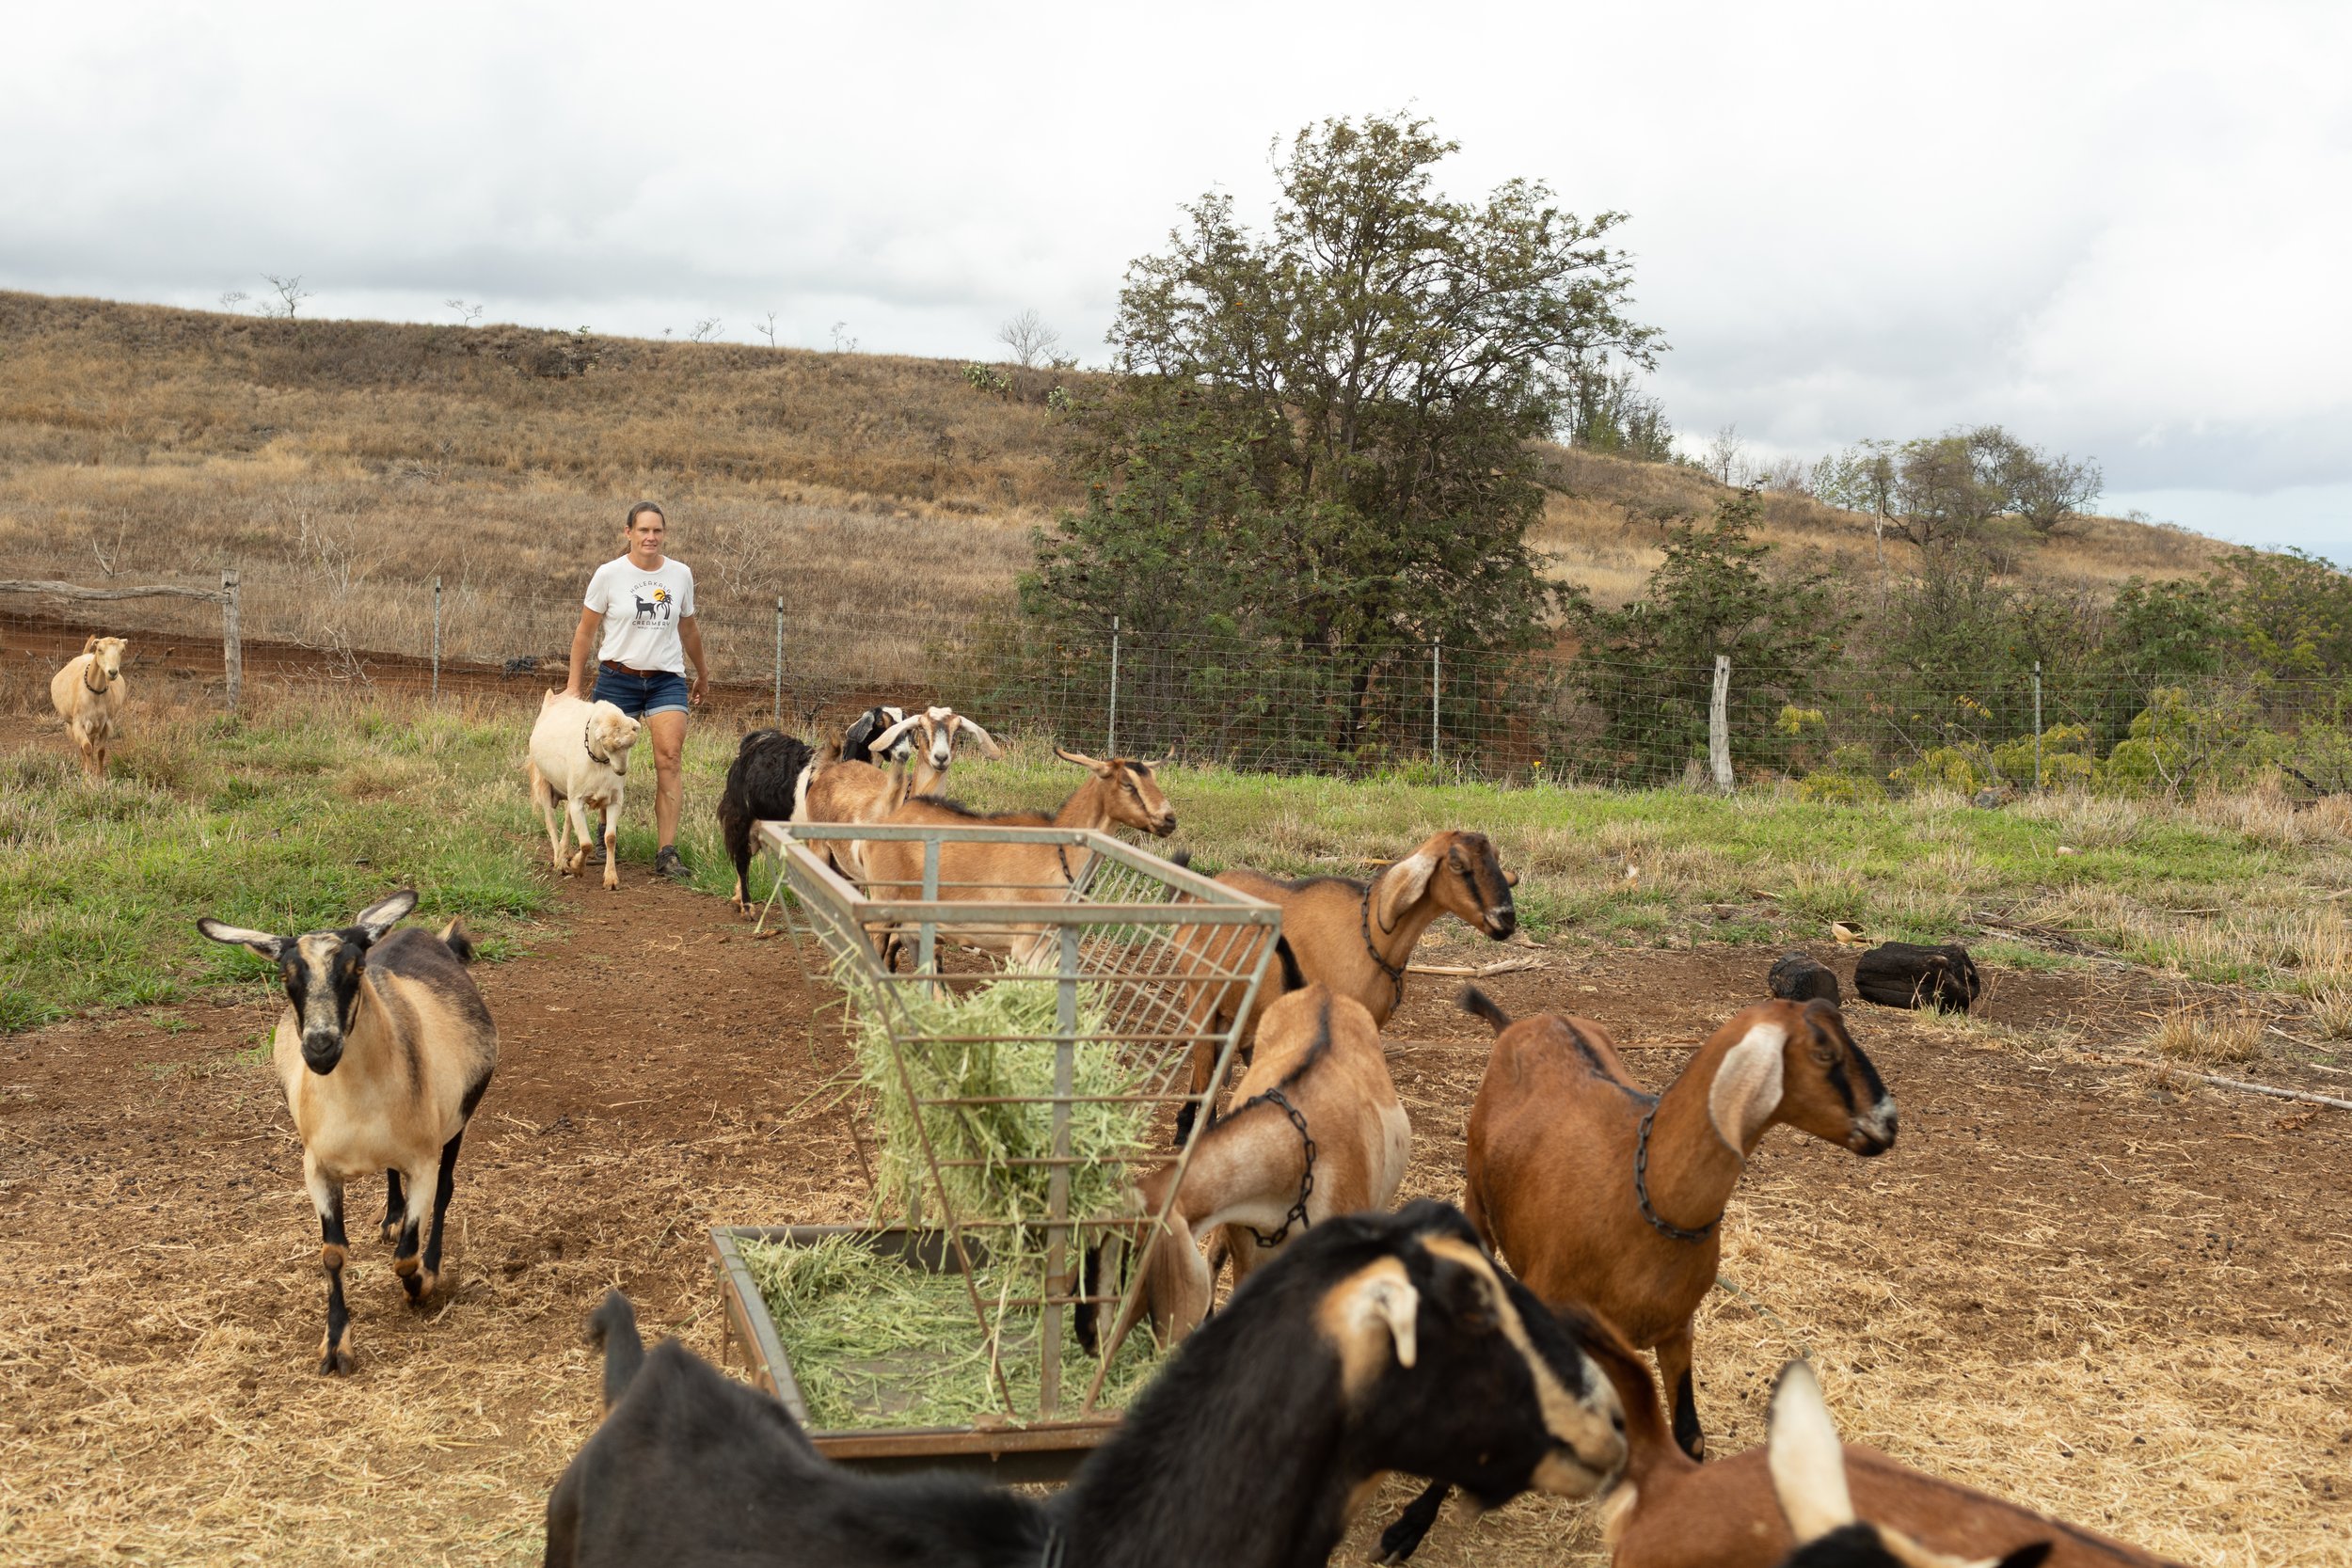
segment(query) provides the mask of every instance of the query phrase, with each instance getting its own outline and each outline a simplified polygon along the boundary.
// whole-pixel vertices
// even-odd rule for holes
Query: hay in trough
[[[805,1246],[780,1240],[739,1243],[739,1253],[761,1293],[802,1392],[812,1429],[821,1431],[969,1425],[1004,1409],[964,1282],[955,1272],[932,1272],[872,1250],[853,1236],[834,1236]],[[1000,1305],[1035,1289],[1035,1272],[1018,1261],[1009,1269],[993,1262],[977,1266],[972,1284],[994,1316],[1002,1370],[1016,1410],[1038,1410],[1041,1380],[1037,1307]],[[1096,1409],[1120,1411],[1148,1381],[1161,1358],[1150,1332],[1131,1334],[1105,1376]],[[1062,1415],[1073,1415],[1097,1365],[1065,1332],[1061,1340]]]
[[[855,1040],[861,1080],[872,1095],[883,1144],[876,1181],[877,1219],[923,1216],[933,1202],[925,1136],[957,1225],[1020,1227],[1016,1237],[992,1233],[992,1247],[1034,1248],[1048,1210],[1055,1148],[1057,987],[1052,983],[1007,976],[969,989],[909,987],[860,1010]],[[1107,1006],[1100,986],[1079,985],[1067,1133],[1068,1216],[1108,1217],[1126,1209],[1130,1160],[1143,1145],[1152,1104],[1114,1099],[1144,1090],[1149,1073],[1124,1049],[1105,1039]]]

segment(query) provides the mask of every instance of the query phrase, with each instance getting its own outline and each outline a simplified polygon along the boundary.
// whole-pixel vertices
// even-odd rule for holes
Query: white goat
[[[638,739],[641,724],[609,702],[593,702],[551,690],[546,695],[530,740],[528,771],[532,800],[542,811],[550,840],[552,863],[564,876],[578,875],[583,868],[590,841],[584,808],[596,807],[602,816],[605,859],[602,884],[607,890],[618,889],[615,848],[618,816],[623,802],[629,751]],[[578,841],[567,859],[564,839],[565,825]],[[563,801],[565,816],[559,822],[556,801]]]
[[[54,674],[50,688],[53,704],[79,751],[86,773],[94,778],[103,776],[110,743],[121,734],[120,716],[127,695],[120,666],[128,644],[121,637],[89,637],[83,651]]]

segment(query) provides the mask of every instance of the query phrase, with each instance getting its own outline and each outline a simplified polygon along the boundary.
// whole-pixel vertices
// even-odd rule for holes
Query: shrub
[[[1913,763],[1894,770],[1893,779],[1910,790],[1943,787],[1963,794],[1973,794],[1996,781],[1999,776],[1989,754],[1981,747],[1972,743],[1933,747]]]

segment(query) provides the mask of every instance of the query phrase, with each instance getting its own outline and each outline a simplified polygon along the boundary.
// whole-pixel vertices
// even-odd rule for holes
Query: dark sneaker
[[[691,874],[675,846],[663,846],[658,850],[654,864],[655,874],[679,880],[691,879]]]

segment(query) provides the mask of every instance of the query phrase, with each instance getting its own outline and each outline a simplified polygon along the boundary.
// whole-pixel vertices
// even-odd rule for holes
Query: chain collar
[[[598,754],[593,743],[593,730],[594,719],[592,714],[583,726],[583,746],[591,759],[601,765],[609,767],[612,759],[609,754]]]
[[[1661,1101],[1654,1101],[1642,1118],[1639,1129],[1634,1171],[1635,1191],[1642,1214],[1654,1228],[1672,1239],[1687,1242],[1703,1241],[1720,1224],[1721,1214],[1697,1229],[1687,1229],[1666,1221],[1654,1210],[1646,1186],[1646,1164],[1652,1127]]]
[[[1359,924],[1363,942],[1368,954],[1390,981],[1392,989],[1391,1011],[1402,1005],[1405,965],[1391,965],[1382,955],[1373,941],[1371,912],[1374,894],[1387,867],[1365,886],[1359,909]]]
[[[1269,1102],[1280,1108],[1293,1123],[1300,1139],[1304,1154],[1304,1165],[1297,1197],[1279,1227],[1271,1235],[1248,1226],[1260,1247],[1270,1248],[1280,1245],[1295,1226],[1302,1229],[1309,1227],[1308,1204],[1315,1183],[1314,1169],[1318,1149],[1303,1116],[1286,1098],[1279,1086],[1252,1098],[1248,1103]]]

